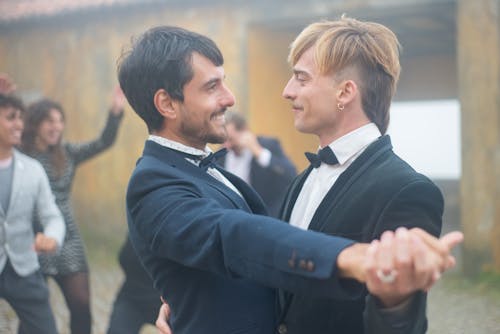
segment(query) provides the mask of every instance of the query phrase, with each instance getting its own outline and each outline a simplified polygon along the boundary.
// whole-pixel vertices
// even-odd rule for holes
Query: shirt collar
[[[169,139],[162,137],[154,135],[149,135],[148,139],[160,145],[177,151],[196,156],[201,156],[199,157],[203,158],[209,155],[212,151],[207,145],[204,150],[197,149]]]
[[[241,154],[237,155],[233,150],[228,150],[227,154],[228,158],[230,156],[236,160],[251,160],[251,159],[253,155],[251,151],[249,149],[245,148],[239,153]]]
[[[11,155],[11,156],[5,159],[0,160],[0,169],[5,169],[9,168],[12,164],[13,159],[13,155]]]
[[[377,127],[374,123],[370,123],[356,129],[337,139],[328,145],[336,155],[340,165],[341,165],[356,155],[382,135]]]

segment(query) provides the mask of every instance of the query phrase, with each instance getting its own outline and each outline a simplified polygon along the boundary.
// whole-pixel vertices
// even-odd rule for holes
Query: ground
[[[479,289],[476,283],[468,283],[456,273],[445,274],[442,279],[432,290],[429,296],[428,310],[429,324],[428,334],[444,334],[448,333],[459,334],[491,334],[500,333],[500,290],[497,285],[495,292],[490,289]],[[123,277],[121,272],[117,266],[100,266],[94,265],[91,269],[91,280],[93,323],[93,334],[104,334],[106,330],[111,306],[117,289],[120,285]],[[68,313],[61,295],[56,285],[50,281],[52,303],[61,334],[68,334]],[[16,333],[17,321],[15,314],[4,301],[0,299],[0,334]],[[149,334],[156,333],[155,327],[148,326],[143,328],[141,334]]]

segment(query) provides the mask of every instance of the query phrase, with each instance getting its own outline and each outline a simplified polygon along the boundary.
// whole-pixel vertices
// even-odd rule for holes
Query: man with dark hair
[[[273,333],[275,329],[275,290],[263,286],[278,287],[299,294],[343,300],[353,300],[363,293],[363,287],[351,278],[362,282],[375,271],[399,270],[397,280],[406,286],[402,294],[428,288],[438,279],[436,275],[451,265],[449,250],[460,238],[452,236],[438,241],[423,232],[407,231],[408,238],[425,241],[406,247],[410,262],[385,264],[372,261],[370,266],[364,261],[380,254],[375,248],[367,255],[367,244],[354,244],[349,240],[311,231],[304,231],[267,216],[262,200],[244,181],[218,167],[214,161],[220,153],[211,153],[206,143],[223,143],[226,138],[224,112],[235,103],[234,96],[224,83],[223,57],[213,41],[204,36],[177,27],[158,27],[150,30],[140,37],[121,61],[118,71],[120,84],[132,107],[145,122],[150,132],[144,151],[130,179],[126,200],[130,238],[141,260],[153,278],[155,286],[172,307],[171,323],[175,333]],[[382,302],[399,294],[375,286],[372,291]],[[383,242],[382,253],[388,253],[387,244],[394,250],[402,249],[398,238]],[[426,266],[407,267],[416,262],[416,255],[426,259]]]
[[[236,175],[245,181],[253,187],[263,200],[271,216],[277,217],[288,187],[296,174],[296,170],[293,164],[285,154],[278,139],[272,137],[262,136],[257,136],[250,130],[245,116],[240,113],[234,112],[226,112],[226,124],[227,138],[224,145],[228,150],[227,155],[220,159],[220,164],[228,171]]]
[[[33,333],[50,334],[57,333],[56,325],[49,302],[49,291],[40,269],[37,253],[54,253],[62,244],[65,233],[65,225],[61,214],[56,205],[43,167],[36,161],[17,151],[14,147],[20,144],[23,127],[22,114],[24,110],[22,102],[12,95],[4,95],[0,91],[0,245],[0,298],[4,298],[14,309],[20,320],[19,333]],[[35,235],[33,229],[33,217],[38,217],[44,231]]]

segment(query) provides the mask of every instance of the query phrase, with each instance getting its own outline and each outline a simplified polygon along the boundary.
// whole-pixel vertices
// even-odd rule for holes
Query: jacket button
[[[281,334],[286,334],[287,332],[287,326],[284,324],[280,324],[278,327],[278,333]]]
[[[291,256],[289,260],[288,259],[288,264],[291,269],[294,269],[296,264],[296,253],[297,252],[293,251]]]

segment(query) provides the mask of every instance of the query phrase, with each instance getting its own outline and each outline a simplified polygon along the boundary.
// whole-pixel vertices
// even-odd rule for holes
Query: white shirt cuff
[[[258,163],[261,167],[267,167],[270,165],[272,154],[268,149],[264,148],[263,148],[258,158],[256,159]]]

